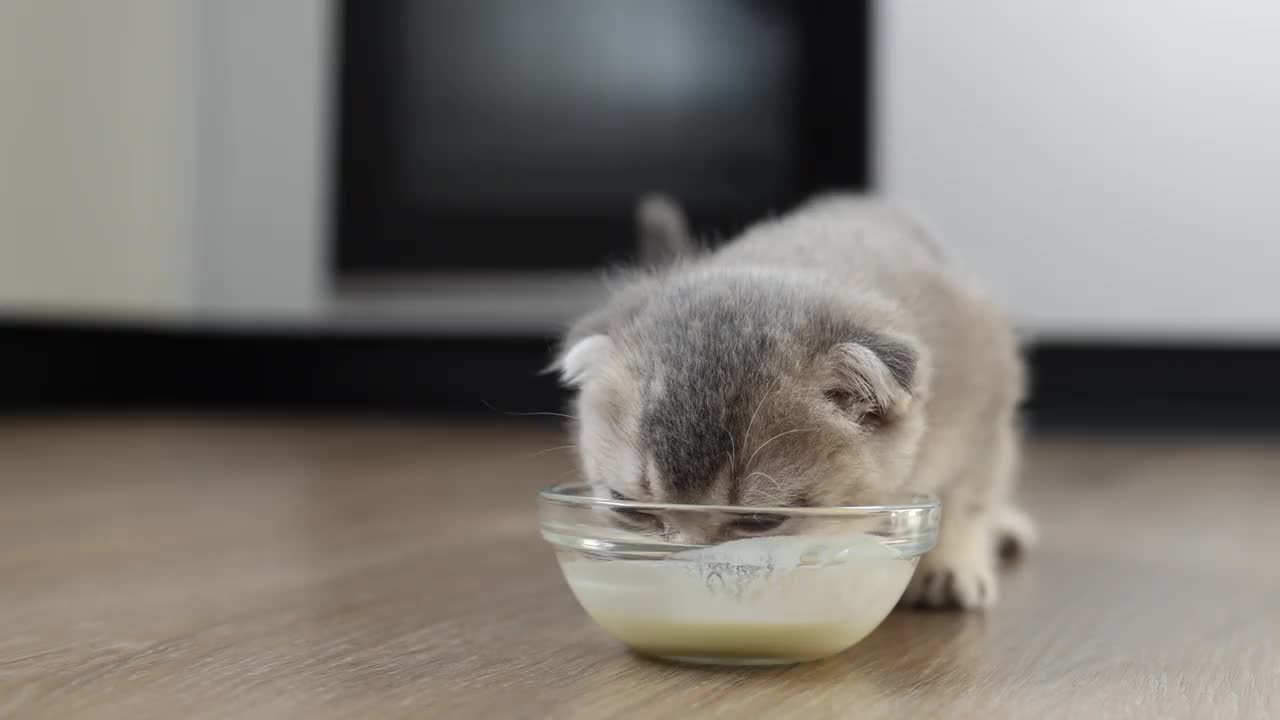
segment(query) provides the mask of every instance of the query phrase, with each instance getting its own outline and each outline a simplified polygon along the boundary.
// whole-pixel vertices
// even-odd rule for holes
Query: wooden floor
[[[1038,440],[1026,461],[1026,499],[1042,520],[1044,547],[1005,578],[1001,605],[987,615],[896,613],[866,641],[836,659],[784,669],[741,671],[676,667],[633,657],[594,627],[574,603],[536,529],[533,493],[571,471],[564,452],[534,453],[564,441],[553,429],[512,425],[463,427],[318,423],[13,420],[0,422],[0,718],[317,718],[882,717],[1277,718],[1280,714],[1280,440]]]

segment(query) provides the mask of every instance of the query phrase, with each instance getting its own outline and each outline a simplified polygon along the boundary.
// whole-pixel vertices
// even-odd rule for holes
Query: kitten
[[[916,606],[975,608],[995,601],[998,542],[1030,543],[1033,526],[1011,502],[1018,452],[1014,413],[1023,391],[1023,373],[1012,328],[994,306],[948,262],[914,222],[874,200],[846,195],[821,196],[785,216],[760,222],[714,253],[692,253],[626,279],[604,307],[580,320],[568,333],[555,366],[577,395],[575,436],[582,471],[598,496],[649,501],[767,506],[872,504],[910,492],[936,492],[945,502],[938,546],[922,560],[902,602]],[[638,215],[649,258],[666,258],[689,245],[680,209],[660,197],[644,201]],[[698,527],[680,519],[646,516],[627,519],[691,544],[781,531],[786,520],[775,515],[721,527]]]

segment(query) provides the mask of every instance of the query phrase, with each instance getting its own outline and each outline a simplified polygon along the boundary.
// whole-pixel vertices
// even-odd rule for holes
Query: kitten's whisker
[[[759,452],[766,446],[772,442],[780,438],[791,434],[818,430],[820,428],[799,428],[782,432],[770,438],[762,443],[753,453],[745,465],[749,466]]]
[[[527,412],[507,411],[499,410],[487,401],[482,401],[482,405],[495,412],[510,416],[548,416],[559,417],[571,420],[578,420],[577,416],[563,413],[547,411],[537,411]]]
[[[777,480],[770,475],[762,471],[754,471],[748,475],[743,479],[748,479],[754,476],[759,475],[764,477],[768,479],[772,482],[779,487],[781,487]]]
[[[766,391],[753,412],[748,425],[744,434],[744,448],[749,441],[751,429],[758,414],[763,405],[771,393],[774,384],[780,382],[780,377],[773,379],[766,387]]]
[[[762,471],[754,471],[745,477],[744,481],[754,476],[759,475],[764,477],[771,481],[774,485],[775,492],[771,494],[767,495],[767,502],[771,504],[781,504],[781,499],[787,496],[787,495],[780,482],[770,475]]]
[[[546,411],[535,411],[533,412],[505,412],[504,414],[511,416],[547,416],[558,417],[577,421],[578,417],[573,415],[562,413]]]
[[[565,445],[548,448],[535,452],[530,455],[531,458],[538,457],[552,452],[575,448],[577,446],[570,444],[569,445]]]
[[[736,442],[735,442],[732,434],[727,427],[722,425],[722,428],[726,434],[731,443],[730,458],[730,468],[732,473],[732,468],[736,467]]]

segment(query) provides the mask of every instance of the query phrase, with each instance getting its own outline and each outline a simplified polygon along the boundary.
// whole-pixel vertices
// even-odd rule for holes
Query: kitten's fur
[[[996,542],[1003,539],[1030,541],[1030,522],[1010,504],[1018,452],[1013,416],[1023,388],[1022,370],[1011,327],[985,296],[948,263],[915,223],[877,202],[853,196],[826,196],[778,219],[763,221],[714,253],[693,256],[627,279],[605,307],[583,319],[569,332],[557,364],[566,382],[576,387],[576,436],[583,473],[599,494],[639,500],[770,506],[872,504],[918,491],[937,492],[945,503],[938,547],[923,559],[903,601],[911,605],[981,607],[995,601]],[[685,225],[677,207],[665,200],[649,199],[639,213],[643,236],[664,255],[681,244]],[[695,543],[743,532],[736,527],[697,527],[671,519],[655,529]]]

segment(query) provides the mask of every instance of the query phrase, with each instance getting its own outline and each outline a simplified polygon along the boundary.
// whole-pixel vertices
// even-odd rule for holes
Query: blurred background
[[[723,715],[721,701],[777,716],[981,717],[1280,717],[1280,572],[1258,559],[1280,543],[1280,166],[1280,3],[1261,0],[113,0],[0,0],[0,717],[555,717]],[[1032,379],[1020,498],[1040,525],[1041,547],[1002,580],[996,614],[896,614],[851,654],[784,674],[695,672],[632,659],[580,614],[539,534],[535,491],[578,474],[563,429],[566,395],[544,372],[561,329],[605,298],[601,270],[638,257],[633,206],[644,193],[664,191],[685,205],[697,235],[714,244],[820,190],[877,192],[923,217],[947,252],[988,284],[1023,334]]]
[[[564,398],[542,368],[557,331],[603,296],[597,269],[634,258],[633,203],[642,192],[665,190],[685,203],[699,236],[717,240],[818,190],[837,187],[881,192],[926,218],[945,247],[987,281],[1026,335],[1035,382],[1030,415],[1041,424],[1275,424],[1280,396],[1280,161],[1279,6],[1268,2],[862,2],[755,0],[468,0],[297,0],[266,3],[249,0],[2,0],[0,15],[0,410],[152,410],[486,414],[558,408]]]

